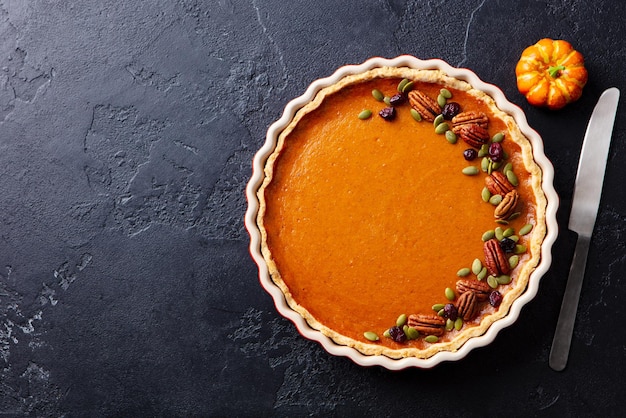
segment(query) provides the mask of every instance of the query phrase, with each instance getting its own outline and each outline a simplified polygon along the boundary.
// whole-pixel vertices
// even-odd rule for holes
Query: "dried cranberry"
[[[473,159],[477,158],[478,154],[477,150],[472,148],[471,148],[464,150],[463,155],[465,159],[465,160],[470,161],[475,160]]]
[[[396,113],[396,111],[394,107],[387,107],[382,109],[379,113],[380,116],[384,119],[388,121],[395,119]]]
[[[509,238],[503,238],[500,242],[500,246],[505,253],[510,253],[514,251],[516,246],[516,242],[513,240]]]
[[[455,305],[451,303],[449,303],[444,306],[443,311],[443,317],[451,320],[454,321],[458,318],[458,311]]]
[[[389,329],[389,334],[392,339],[396,342],[400,343],[404,343],[407,339],[407,338],[402,328],[401,328],[397,326],[394,326]]]
[[[406,99],[405,95],[401,93],[397,93],[390,98],[389,103],[393,106],[397,106],[403,104],[406,100]]]
[[[490,293],[489,298],[489,303],[494,307],[498,307],[501,303],[503,299],[502,295],[499,291],[495,290]]]
[[[450,120],[459,113],[460,113],[461,109],[460,104],[456,102],[448,102],[444,107],[442,113],[444,117],[444,119],[449,120]]]
[[[496,142],[490,144],[488,149],[488,153],[490,157],[493,162],[499,162],[503,160],[504,156],[504,151],[501,144],[502,143]]]

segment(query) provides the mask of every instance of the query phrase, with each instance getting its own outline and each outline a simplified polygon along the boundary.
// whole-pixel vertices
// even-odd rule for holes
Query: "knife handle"
[[[577,241],[573,258],[558,320],[550,354],[549,363],[550,367],[556,371],[560,371],[564,369],[567,363],[570,349],[572,335],[582,286],[590,243],[590,237],[579,235]]]

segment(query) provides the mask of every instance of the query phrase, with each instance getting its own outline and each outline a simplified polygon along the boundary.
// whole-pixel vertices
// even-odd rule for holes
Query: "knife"
[[[588,124],[584,139],[577,172],[568,229],[578,234],[577,241],[553,341],[549,361],[550,367],[557,371],[563,370],[566,366],[569,354],[573,329],[585,270],[588,252],[600,201],[605,170],[614,122],[616,114],[620,92],[617,88],[609,88],[602,93],[594,109]]]

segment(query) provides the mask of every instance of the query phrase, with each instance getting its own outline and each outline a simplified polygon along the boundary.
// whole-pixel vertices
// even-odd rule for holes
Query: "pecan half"
[[[477,124],[462,124],[456,131],[457,136],[462,139],[466,143],[474,148],[478,149],[489,141],[489,134],[487,130],[481,126]]]
[[[475,124],[480,126],[481,128],[486,129],[488,125],[488,117],[484,113],[475,111],[466,111],[458,114],[452,119],[452,131],[458,135],[460,128],[464,125],[471,124]]]
[[[427,121],[433,122],[436,117],[441,114],[442,110],[437,101],[431,98],[423,92],[418,90],[413,90],[408,93],[408,99],[411,106]]]
[[[519,194],[516,190],[512,190],[506,194],[500,203],[494,210],[494,216],[499,219],[507,218],[514,213],[518,205],[519,199]]]
[[[460,295],[457,302],[457,306],[458,315],[465,321],[469,321],[475,318],[479,312],[479,301],[476,293],[472,291],[468,291]]]
[[[502,249],[498,240],[494,238],[485,242],[483,247],[485,258],[485,266],[490,274],[494,276],[498,276],[502,274],[506,274],[510,273],[510,266],[504,250]]]
[[[431,314],[411,314],[408,318],[407,326],[414,328],[423,334],[428,335],[434,335],[439,336],[443,335],[445,328],[445,319],[437,315]]]
[[[469,279],[462,279],[457,281],[456,286],[457,292],[461,295],[468,292],[474,292],[479,301],[484,301],[488,299],[489,295],[492,290],[486,282],[477,280]]]
[[[504,174],[498,171],[493,171],[489,176],[485,177],[485,183],[487,188],[491,193],[493,195],[500,195],[504,196],[511,191],[514,190],[514,186],[512,185]]]

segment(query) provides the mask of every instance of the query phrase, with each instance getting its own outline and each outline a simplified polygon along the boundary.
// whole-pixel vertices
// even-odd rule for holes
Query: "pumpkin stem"
[[[556,78],[559,76],[561,71],[566,69],[567,68],[563,65],[560,65],[556,66],[552,66],[548,68],[548,73],[549,73],[551,77]]]

